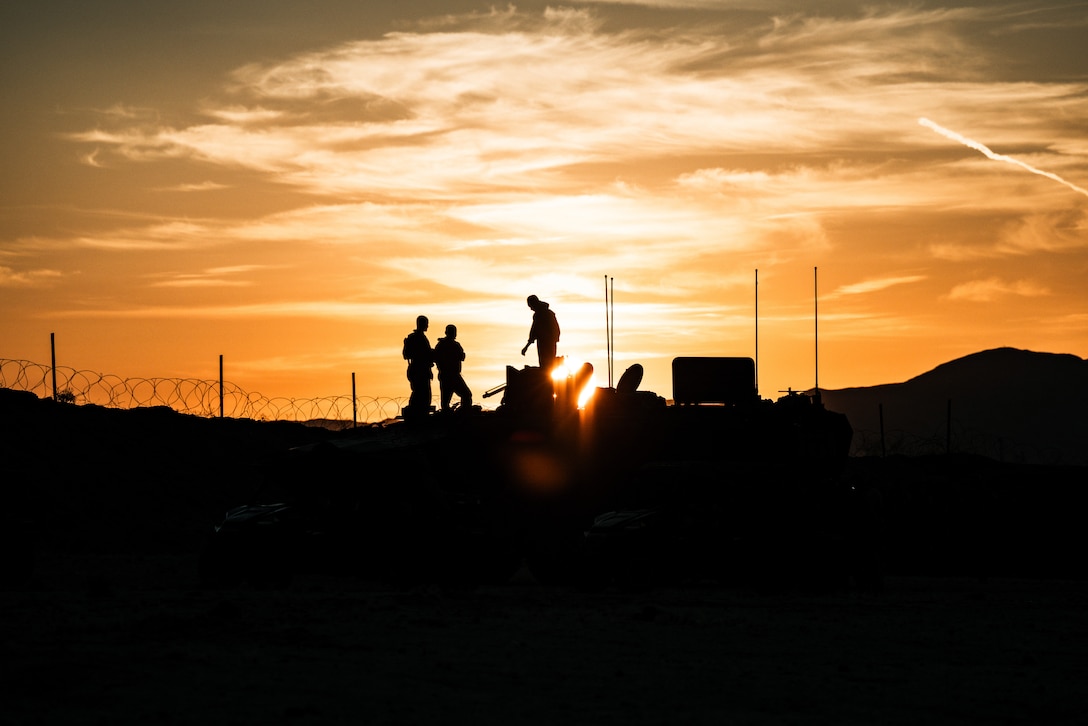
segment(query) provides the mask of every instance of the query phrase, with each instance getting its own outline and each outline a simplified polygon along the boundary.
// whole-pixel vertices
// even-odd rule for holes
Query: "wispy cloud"
[[[270,269],[265,265],[236,265],[224,267],[212,268],[200,272],[159,275],[167,278],[150,283],[152,287],[196,288],[201,287],[247,287],[256,284],[251,280],[234,278],[234,276],[256,271]]]
[[[909,275],[907,276],[891,277],[866,280],[841,287],[829,294],[829,298],[854,295],[858,295],[881,291],[894,286],[918,282],[927,279],[924,275]]]
[[[57,270],[39,269],[20,271],[7,266],[0,265],[0,287],[35,287],[52,284],[62,277],[63,273]]]
[[[1031,212],[1012,216],[1008,219],[999,218],[992,234],[977,239],[954,242],[935,242],[930,247],[931,253],[938,259],[956,262],[961,262],[1012,257],[1023,257],[1043,253],[1068,253],[1088,249],[1088,208],[1080,209],[1075,208],[1045,212]]]
[[[986,15],[982,9],[851,11],[846,3],[838,16],[784,15],[763,26],[718,23],[609,31],[592,12],[580,9],[525,14],[512,9],[445,18],[408,31],[238,68],[219,97],[208,98],[202,109],[206,123],[166,126],[145,109],[113,108],[110,115],[119,121],[71,137],[130,161],[185,159],[256,173],[271,182],[335,203],[305,206],[239,222],[191,224],[187,219],[97,236],[83,244],[130,250],[229,244],[248,239],[332,242],[391,250],[391,242],[436,252],[538,245],[538,262],[563,259],[573,248],[592,270],[594,249],[611,254],[613,271],[635,277],[641,269],[683,264],[695,249],[754,250],[787,243],[796,252],[828,248],[822,217],[828,211],[965,203],[962,182],[940,178],[919,183],[919,167],[896,161],[906,152],[920,97],[953,120],[965,117],[964,96],[997,104],[1015,96],[1020,105],[1069,101],[1070,87],[974,84],[973,50],[958,33],[960,26]],[[939,257],[975,257],[971,243],[951,238],[929,246]],[[171,188],[214,193],[220,185],[207,183]],[[647,3],[725,9],[726,3]],[[980,205],[1006,196],[985,194],[970,203]],[[639,253],[615,255],[616,245]]]
[[[194,192],[215,191],[230,188],[230,185],[220,183],[211,181],[179,184],[169,187],[163,187],[159,189],[162,191],[185,192]]]
[[[587,163],[629,164],[688,152],[745,154],[758,147],[805,153],[867,126],[886,134],[888,112],[908,102],[906,95],[897,99],[882,78],[913,73],[921,56],[899,33],[906,24],[923,25],[933,37],[948,14],[905,12],[859,19],[780,24],[752,47],[748,28],[731,36],[727,28],[686,29],[665,35],[647,31],[601,32],[584,10],[560,15],[503,15],[489,32],[401,33],[299,56],[277,64],[245,66],[234,73],[233,100],[205,111],[214,122],[180,128],[141,125],[82,133],[77,139],[110,147],[130,159],[186,157],[222,164],[235,164],[275,174],[281,181],[315,193],[376,193],[427,197],[529,186],[537,192],[565,181],[543,174]],[[879,84],[882,97],[879,121],[872,102],[861,94]],[[331,105],[338,111],[316,119],[312,108]],[[851,116],[850,125],[825,123],[826,118]],[[789,48],[793,65],[783,66],[779,54]],[[797,53],[807,57],[798,67]]]
[[[80,157],[81,163],[87,166],[98,168],[103,168],[103,164],[98,159],[99,153],[99,149],[96,148]]]
[[[83,318],[132,319],[236,319],[251,320],[257,318],[359,318],[373,311],[369,304],[356,304],[337,301],[308,301],[294,302],[288,301],[262,304],[180,306],[147,306],[140,308],[114,308],[94,307],[76,308],[56,311],[52,317]],[[408,319],[406,311],[397,309],[402,319]]]
[[[989,278],[982,280],[975,280],[957,285],[948,293],[947,298],[951,300],[959,300],[971,302],[991,302],[998,298],[1007,296],[1030,297],[1048,296],[1050,292],[1046,287],[1034,282],[1025,280],[1007,281],[996,278]]]
[[[191,249],[214,246],[218,241],[209,235],[209,224],[185,219],[178,219],[147,226],[122,228],[109,232],[73,238],[72,242],[76,246],[96,249],[120,251],[155,251]]]

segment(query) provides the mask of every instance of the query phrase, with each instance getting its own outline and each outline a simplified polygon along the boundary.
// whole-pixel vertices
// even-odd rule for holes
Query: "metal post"
[[[759,391],[759,347],[758,324],[759,319],[758,294],[758,267],[755,271],[755,361],[755,384],[757,396]]]
[[[885,432],[884,426],[883,405],[884,404],[880,403],[878,405],[880,434],[882,457],[886,457]]]
[[[608,387],[612,389],[611,356],[611,337],[609,314],[608,275],[604,275],[604,282],[605,301],[606,319],[606,363],[608,375]]]
[[[55,402],[57,399],[57,394],[56,363],[55,340],[55,333],[51,332],[50,336],[51,346],[51,363],[52,385],[52,397]]]
[[[355,372],[351,372],[352,394],[352,400],[353,422],[353,428],[357,428],[357,409],[356,386],[356,376]]]
[[[818,403],[820,399],[818,372],[818,268],[814,266],[814,359],[816,399]]]
[[[219,402],[220,418],[224,418],[224,396],[223,355],[219,354],[219,388],[220,400]]]
[[[613,370],[615,355],[615,344],[614,339],[615,329],[614,312],[615,308],[614,295],[614,278],[610,276],[609,281],[610,288],[609,293],[611,312],[610,326],[611,346],[611,356],[609,362],[609,377],[610,383],[613,378]]]
[[[952,400],[950,397],[947,401],[946,428],[946,454],[951,454],[952,430]]]

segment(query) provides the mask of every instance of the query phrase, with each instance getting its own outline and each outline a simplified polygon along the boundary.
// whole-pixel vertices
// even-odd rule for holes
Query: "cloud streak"
[[[904,276],[867,280],[844,286],[832,292],[829,297],[837,297],[849,295],[858,295],[876,292],[895,286],[923,281],[927,277],[920,275]]]
[[[17,271],[11,267],[0,265],[0,288],[7,287],[34,287],[53,284],[62,277],[62,273],[55,270],[39,269],[24,271]]]
[[[986,146],[943,127],[923,117],[918,119],[919,124],[928,128],[947,138],[958,142],[981,153],[990,159],[1012,164],[1032,173],[1051,179],[1084,196],[1088,196],[1088,190],[1067,181],[1056,174],[1036,168],[1022,161],[1006,155],[995,153]]]
[[[950,300],[961,300],[979,303],[991,302],[1000,297],[1006,296],[1031,297],[1049,296],[1050,292],[1046,287],[1032,281],[1020,280],[1010,282],[995,278],[988,279],[971,281],[955,286],[946,297]]]

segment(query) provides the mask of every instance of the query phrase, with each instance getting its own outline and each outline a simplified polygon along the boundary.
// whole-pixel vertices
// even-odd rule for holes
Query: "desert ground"
[[[882,594],[788,592],[771,595],[707,585],[631,592],[609,589],[589,593],[539,585],[523,570],[505,585],[461,589],[426,586],[403,589],[352,578],[317,576],[299,578],[287,589],[210,591],[198,587],[192,557],[60,553],[43,557],[33,583],[3,591],[5,724],[282,723],[576,723],[1076,724],[1083,723],[1088,697],[1088,584],[1083,581],[890,576]]]
[[[739,584],[696,582],[668,586],[579,588],[540,584],[525,567],[499,585],[393,584],[357,575],[301,574],[284,587],[203,588],[196,574],[201,545],[225,508],[250,494],[245,471],[277,449],[322,440],[325,432],[253,422],[194,422],[166,412],[78,412],[6,395],[2,398],[6,516],[2,613],[4,711],[0,724],[471,723],[676,724],[1081,724],[1088,702],[1088,585],[1081,558],[1084,470],[1026,468],[968,459],[851,462],[846,475],[859,485],[879,481],[884,508],[885,576],[881,590],[849,586],[826,592],[788,586],[769,592]]]

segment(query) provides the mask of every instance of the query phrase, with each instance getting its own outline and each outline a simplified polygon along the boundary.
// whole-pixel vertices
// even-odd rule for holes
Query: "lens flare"
[[[592,374],[581,390],[578,397],[578,408],[585,408],[593,397],[596,390],[595,375]]]
[[[583,408],[590,401],[595,391],[595,376],[592,365],[586,362],[577,367],[571,366],[567,358],[557,359],[557,363],[552,371],[551,376],[554,383],[572,387],[578,385],[582,386],[577,395],[577,408]]]

